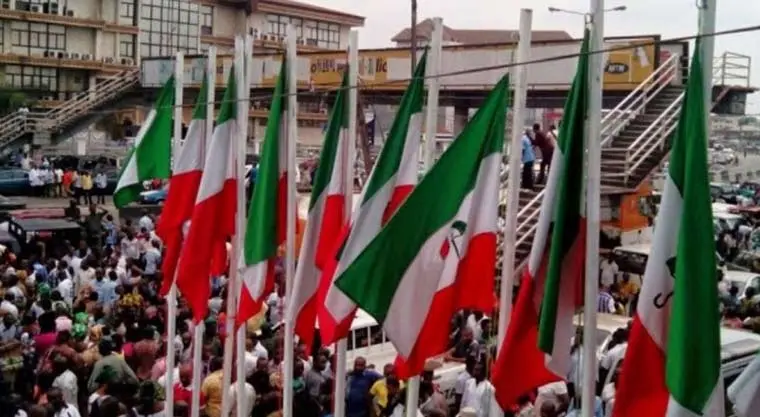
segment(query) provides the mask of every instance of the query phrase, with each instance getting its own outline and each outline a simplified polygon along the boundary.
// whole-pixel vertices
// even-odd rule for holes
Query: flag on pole
[[[313,339],[317,312],[316,295],[321,274],[330,257],[346,221],[345,214],[346,197],[352,190],[352,184],[347,184],[347,170],[353,168],[347,166],[348,148],[354,144],[348,143],[348,102],[347,98],[348,78],[348,69],[346,67],[341,88],[338,92],[330,117],[313,185],[306,228],[296,270],[294,287],[287,313],[288,317],[294,319],[296,333],[302,342],[310,347]]]
[[[499,181],[508,99],[508,77],[504,76],[488,96],[482,106],[455,141],[366,248],[336,279],[336,286],[380,323],[401,357],[405,360],[410,376],[422,371],[426,359],[447,351],[450,321],[454,313],[462,308],[489,310],[494,303],[493,287],[496,240]]]
[[[382,227],[409,194],[417,182],[419,162],[418,154],[423,120],[424,78],[427,56],[426,52],[417,64],[414,79],[405,92],[385,144],[378,158],[349,225],[345,228],[334,249],[320,279],[320,287],[318,291],[318,316],[322,341],[327,345],[347,336],[356,308],[355,303],[334,286],[334,279],[344,271],[359,255],[379,232]]]
[[[235,233],[236,200],[237,196],[236,183],[237,179],[236,166],[236,137],[237,133],[236,112],[237,101],[234,71],[239,70],[233,67],[230,72],[228,81],[216,124],[204,163],[203,172],[195,202],[189,230],[180,258],[177,277],[177,286],[190,305],[195,322],[202,320],[207,314],[213,254],[216,248],[225,245],[228,238]]]
[[[505,338],[498,354],[492,377],[497,399],[503,410],[512,406],[520,396],[544,384],[564,379],[570,368],[570,345],[574,332],[572,318],[582,292],[585,254],[585,227],[583,189],[584,183],[584,143],[588,96],[588,32],[586,32],[574,80],[565,105],[563,121],[543,200],[533,243],[518,295],[518,299]]]
[[[139,198],[139,194],[144,190],[143,182],[147,180],[160,179],[169,179],[171,172],[171,165],[170,161],[173,130],[173,117],[175,97],[175,79],[172,75],[167,81],[159,94],[157,102],[146,118],[137,135],[134,146],[128,156],[121,172],[113,195],[114,205],[118,208],[123,207]]]
[[[729,398],[734,405],[734,408],[739,417],[753,417],[750,412],[760,410],[760,354],[750,364],[730,386],[727,392]]]
[[[204,77],[187,132],[183,146],[175,157],[175,167],[170,180],[167,198],[155,230],[166,247],[162,263],[162,270],[163,280],[160,295],[166,295],[174,282],[175,274],[184,238],[183,230],[185,225],[192,217],[196,197],[201,180],[204,161],[207,109],[207,78]]]
[[[724,413],[723,385],[720,368],[721,362],[718,295],[715,275],[716,267],[707,154],[706,110],[699,42],[697,42],[692,59],[687,87],[679,121],[672,139],[668,171],[660,210],[656,219],[653,246],[646,268],[638,305],[618,385],[613,416],[618,417],[651,416],[685,417],[689,416],[722,417]],[[694,323],[699,323],[699,329],[694,329]]]
[[[285,241],[286,227],[287,193],[287,101],[285,96],[287,83],[287,62],[283,59],[279,75],[272,100],[256,182],[249,208],[243,247],[243,262],[241,274],[243,282],[237,316],[238,326],[258,313],[265,298],[274,290],[274,268],[278,247]]]

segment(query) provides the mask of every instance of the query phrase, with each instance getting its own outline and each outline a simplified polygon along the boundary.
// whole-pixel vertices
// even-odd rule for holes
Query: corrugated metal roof
[[[467,29],[454,29],[444,25],[443,28],[443,41],[464,44],[477,44],[500,43],[516,42],[518,39],[518,30]],[[532,32],[532,42],[539,42],[570,40],[574,39],[565,31],[553,30],[536,30]],[[433,28],[433,23],[432,19],[426,19],[417,24],[417,35],[419,40],[429,40],[432,34]],[[394,42],[411,42],[411,28],[405,28],[391,39]]]

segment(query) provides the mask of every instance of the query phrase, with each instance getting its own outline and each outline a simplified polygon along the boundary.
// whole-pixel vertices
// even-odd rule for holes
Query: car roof
[[[730,270],[724,273],[724,278],[729,281],[738,282],[746,282],[756,277],[760,276],[760,274],[750,272]]]
[[[635,244],[629,245],[619,246],[613,249],[613,252],[619,252],[617,251],[627,252],[645,255],[649,255],[651,247],[651,244],[647,243],[640,244]]]
[[[722,327],[720,336],[721,338],[721,359],[725,361],[732,358],[747,356],[756,354],[760,349],[760,335],[747,331]]]

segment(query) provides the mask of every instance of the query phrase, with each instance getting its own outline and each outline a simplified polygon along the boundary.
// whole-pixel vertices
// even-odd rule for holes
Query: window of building
[[[50,68],[36,67],[13,65],[7,65],[5,68],[5,84],[20,89],[31,89],[45,91],[53,91],[57,90],[57,82],[58,78],[56,68]]]
[[[200,9],[201,35],[213,35],[213,6],[207,6],[203,5]]]
[[[141,13],[140,28],[143,35],[141,39],[140,52],[141,56],[169,56],[178,51],[193,53],[197,52],[199,13],[199,5],[186,0],[143,0],[141,4]]]
[[[66,51],[66,32],[64,26],[52,25],[44,23],[31,23],[27,22],[13,21],[11,24],[12,45],[17,52],[23,52],[17,50],[18,48],[25,49],[26,54],[35,55],[43,55],[47,50],[58,51]]]
[[[120,18],[134,19],[135,3],[128,0],[122,0],[119,5],[120,9]]]
[[[309,45],[330,49],[340,49],[340,25],[331,23],[309,20],[305,20],[300,18],[269,14],[267,17],[267,22],[266,33],[275,36],[286,36],[287,25],[291,24],[295,27],[298,37],[303,39]]]
[[[123,58],[127,57],[130,58],[136,58],[135,53],[135,35],[131,35],[119,34],[119,56]]]

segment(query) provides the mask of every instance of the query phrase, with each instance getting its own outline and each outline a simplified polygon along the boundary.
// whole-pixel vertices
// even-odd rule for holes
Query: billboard
[[[477,46],[454,46],[444,48],[441,61],[443,75],[441,81],[441,88],[449,90],[488,90],[509,70],[510,64],[514,64],[515,44],[497,44]],[[604,48],[625,48],[606,53],[604,59],[604,90],[632,90],[649,76],[656,67],[660,51],[654,44],[656,36],[607,39]],[[566,90],[571,82],[576,69],[580,41],[567,41],[532,45],[530,61],[540,61],[530,64],[528,75],[529,88],[540,90]],[[398,49],[359,50],[359,74],[360,84],[369,89],[386,90],[403,90],[411,73],[410,53],[408,49]],[[329,51],[299,54],[297,71],[299,86],[317,89],[339,86],[347,60],[346,51]],[[280,69],[281,55],[255,55],[251,84],[256,88],[268,88],[273,86]],[[149,58],[142,61],[143,86],[159,86],[173,71],[171,59]],[[185,58],[185,83],[200,83],[205,66],[205,58],[189,56]],[[222,86],[232,64],[232,56],[219,56],[217,60],[216,82]],[[482,68],[495,68],[488,71]]]

